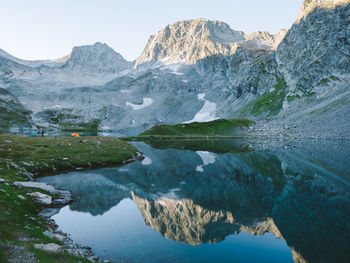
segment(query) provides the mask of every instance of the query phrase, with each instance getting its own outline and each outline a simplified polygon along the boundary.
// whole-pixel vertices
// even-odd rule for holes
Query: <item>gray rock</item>
[[[39,214],[39,216],[45,218],[49,218],[58,213],[61,210],[58,208],[49,208],[42,210]]]
[[[28,193],[27,195],[33,200],[39,203],[39,204],[46,205],[51,205],[52,203],[52,197],[46,194],[45,194],[38,192],[34,192],[32,193]]]
[[[25,200],[26,198],[24,196],[20,195],[18,195],[18,198],[22,200]]]
[[[34,244],[34,247],[37,249],[42,250],[46,252],[53,253],[58,253],[62,251],[61,245],[60,247],[59,245],[52,243],[48,244]]]
[[[44,235],[50,238],[55,239],[58,241],[63,242],[64,242],[65,238],[65,236],[55,233],[48,231],[43,232]]]
[[[40,189],[47,192],[51,194],[57,194],[60,192],[57,190],[52,186],[45,183],[33,182],[14,182],[13,185],[20,188],[22,187],[29,188],[35,188]]]

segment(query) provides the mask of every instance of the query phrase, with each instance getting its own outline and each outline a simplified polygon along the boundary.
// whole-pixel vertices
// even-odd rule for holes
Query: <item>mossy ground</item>
[[[39,243],[58,243],[42,234],[47,228],[46,222],[37,215],[44,207],[27,198],[26,194],[35,190],[26,188],[19,189],[12,186],[13,181],[23,180],[27,180],[26,174],[43,175],[71,170],[77,167],[88,168],[112,165],[117,165],[137,155],[137,149],[131,145],[125,142],[115,138],[91,137],[78,138],[60,137],[56,138],[50,137],[28,137],[24,136],[0,134],[0,178],[5,179],[7,182],[0,182],[0,262],[6,262],[7,252],[5,244],[9,242],[18,245],[25,247],[33,252],[39,262],[89,262],[82,259],[64,253],[57,255],[53,255],[34,249],[31,245]],[[26,237],[26,242],[20,239]]]
[[[249,116],[247,115],[259,116],[263,114],[267,117],[271,117],[277,115],[281,111],[283,104],[285,98],[287,93],[287,82],[283,79],[279,79],[277,83],[274,87],[274,90],[265,94],[260,96],[245,106],[239,111],[241,116]],[[289,100],[293,100],[295,98],[289,98]]]
[[[184,124],[168,125],[163,125],[155,126],[149,129],[137,136],[139,139],[152,137],[163,138],[193,138],[214,137],[221,136],[225,137],[234,136],[242,136],[243,134],[241,128],[248,127],[256,123],[250,120],[244,119],[219,119],[214,121],[206,122],[196,122]]]
[[[282,106],[284,99],[286,95],[286,83],[284,79],[280,79],[278,83],[275,85],[275,89],[271,92],[265,94],[261,96],[257,99],[253,105],[253,107],[251,113],[256,116],[257,116],[265,112],[269,112],[269,115],[277,115],[282,108]]]

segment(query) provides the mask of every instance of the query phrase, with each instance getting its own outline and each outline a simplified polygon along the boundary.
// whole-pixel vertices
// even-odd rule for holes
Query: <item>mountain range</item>
[[[258,135],[346,139],[350,131],[350,92],[349,88],[350,68],[350,0],[305,0],[294,24],[288,29],[272,35],[267,32],[258,32],[250,34],[234,30],[221,21],[211,21],[202,18],[177,22],[164,28],[150,38],[140,56],[133,62],[129,62],[107,45],[99,43],[89,46],[74,47],[71,54],[57,60],[27,61],[16,58],[0,49],[0,87],[8,100],[10,95],[16,106],[6,104],[6,111],[18,112],[12,107],[21,107],[21,111],[13,115],[10,123],[4,118],[0,118],[0,129],[12,130],[21,126],[43,127],[56,129],[66,125],[75,125],[98,122],[101,130],[112,131],[118,135],[135,135],[155,125],[214,120],[220,118],[248,118],[258,122],[248,133]],[[0,96],[0,105],[5,105],[4,96]]]

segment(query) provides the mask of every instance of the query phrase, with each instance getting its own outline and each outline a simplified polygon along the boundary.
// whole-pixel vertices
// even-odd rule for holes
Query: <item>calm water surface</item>
[[[350,262],[350,160],[350,146],[343,143],[317,142],[283,146],[269,146],[262,144],[246,146],[238,141],[160,141],[147,144],[138,142],[134,144],[147,158],[122,167],[69,173],[40,179],[62,189],[66,189],[72,192],[75,202],[63,208],[53,218],[63,231],[69,233],[74,241],[90,246],[98,257],[116,262]]]

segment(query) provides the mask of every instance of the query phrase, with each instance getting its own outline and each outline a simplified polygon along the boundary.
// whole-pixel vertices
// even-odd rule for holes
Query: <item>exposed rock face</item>
[[[226,56],[236,53],[237,48],[242,47],[248,49],[252,48],[257,49],[270,49],[276,47],[283,38],[287,30],[282,30],[278,35],[271,35],[267,32],[257,32],[252,34],[246,35],[241,31],[234,31],[225,23],[218,21],[211,21],[200,18],[192,20],[186,20],[169,25],[155,35],[151,36],[145,48],[140,56],[136,61],[135,68],[145,63],[150,64],[160,62],[166,64],[179,63],[190,64],[194,64],[199,60],[218,54]]]
[[[70,56],[63,68],[70,70],[76,70],[96,74],[114,74],[122,71],[128,69],[132,69],[132,63],[125,60],[120,54],[116,52],[110,47],[108,45],[97,42],[93,45],[82,46],[74,47]]]
[[[198,60],[216,54],[228,55],[234,52],[237,47],[234,43],[244,40],[243,33],[233,30],[225,23],[217,21],[210,21],[201,18],[193,20],[186,20],[169,25],[164,29],[160,31],[155,35],[151,36],[144,50],[140,56],[136,61],[135,66],[136,67],[144,63],[151,62],[180,63],[193,64]]]
[[[280,32],[275,35],[272,35],[268,32],[257,32],[250,34],[248,34],[244,35],[245,40],[249,41],[253,41],[257,42],[256,45],[259,45],[259,43],[260,43],[268,47],[271,47],[275,50],[283,39],[288,31],[289,30],[283,29]],[[261,46],[261,45],[259,46],[263,47],[265,46]]]
[[[350,74],[350,44],[348,32],[350,28],[349,24],[350,20],[350,6],[336,6],[335,3],[349,3],[350,1],[318,1],[305,1],[299,15],[302,19],[298,20],[289,31],[276,52],[276,58],[279,70],[283,75],[287,82],[290,91],[294,91],[298,94],[307,93],[318,92],[317,89],[331,82],[341,81],[348,82]],[[312,11],[307,12],[304,10],[312,10]]]
[[[314,11],[315,8],[331,9],[338,5],[348,4],[349,2],[349,0],[305,0],[298,15],[298,17],[296,23],[299,23],[301,20],[306,18],[310,13]]]

